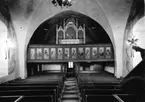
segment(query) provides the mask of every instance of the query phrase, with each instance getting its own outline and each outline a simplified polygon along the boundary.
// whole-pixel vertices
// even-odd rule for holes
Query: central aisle
[[[73,78],[66,78],[65,82],[64,80],[64,85],[60,99],[60,102],[81,102],[81,99],[79,90],[76,78],[72,77]]]

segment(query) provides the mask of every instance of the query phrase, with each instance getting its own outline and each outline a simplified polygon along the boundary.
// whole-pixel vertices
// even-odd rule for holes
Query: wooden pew
[[[105,83],[93,82],[89,82],[79,81],[78,84],[81,85],[85,85],[98,86],[119,86],[120,84],[116,82],[117,83]]]
[[[115,83],[116,84],[112,83],[107,84],[101,83],[94,83],[90,84],[86,83],[88,84],[83,84],[79,85],[80,87],[80,89],[82,97],[83,97],[84,91],[85,90],[90,90],[88,89],[93,90],[95,90],[99,92],[103,93],[105,90],[109,90],[113,92],[115,90],[119,91],[118,90],[120,91],[120,86],[119,85]],[[103,92],[100,91],[101,89],[102,91]],[[107,92],[108,92],[109,91],[107,91]]]
[[[47,89],[41,90],[43,89],[39,90],[38,89],[36,90],[12,90],[4,91],[0,91],[0,96],[37,96],[44,95],[48,95],[52,96],[54,101],[52,102],[57,102],[56,97],[56,90],[54,89]]]
[[[92,82],[87,82],[83,81],[79,78],[78,79],[79,88],[82,89],[89,88],[89,89],[93,88],[94,90],[94,88],[103,89],[119,89],[120,88],[120,84],[117,82],[112,83],[114,82],[111,83],[109,82],[107,83],[108,82],[104,83]]]
[[[8,86],[13,85],[11,86],[17,85],[21,85],[19,86],[24,85],[60,85],[64,82],[53,80],[49,80],[49,82],[38,82],[40,83],[36,82],[27,83],[23,82],[14,82],[4,83],[0,84],[0,86],[6,85],[10,85]]]
[[[29,89],[56,89],[57,93],[57,97],[58,97],[61,91],[63,84],[62,86],[62,82],[54,81],[52,81],[48,83],[12,83],[14,82],[10,83],[6,83],[0,84],[0,90],[12,90],[10,89],[14,90],[12,89],[17,90],[23,89],[21,90],[26,89],[24,90]]]
[[[100,95],[90,94],[89,95],[85,95],[85,97],[83,98],[85,98],[83,102],[137,102],[137,97],[139,96],[132,94],[121,94],[117,95],[120,97],[118,98],[114,95],[106,95],[100,94],[102,95],[98,94]]]
[[[55,89],[56,91],[56,98],[58,98],[60,93],[60,89],[57,85],[55,86],[39,85],[38,87],[38,85],[34,86],[36,85],[32,86],[26,85],[28,86],[23,85],[25,86],[0,86],[0,90],[3,91],[14,90],[18,91],[16,90],[39,90],[37,89],[42,90]]]
[[[21,99],[18,101],[16,102],[54,102],[53,99],[54,98],[50,95],[40,95],[42,96],[38,95],[40,96],[25,96]]]
[[[83,97],[84,97],[83,100],[83,102],[87,102],[87,100],[89,100],[90,102],[93,102],[93,101],[90,101],[92,98],[92,100],[93,100],[97,99],[97,96],[99,100],[99,97],[102,97],[102,99],[104,95],[104,99],[107,95],[107,98],[105,99],[110,98],[111,99],[107,99],[112,101],[108,101],[106,102],[120,102],[120,101],[116,101],[118,99],[115,99],[115,101],[114,100],[114,97],[112,100],[112,95],[118,95],[118,97],[119,97],[124,101],[121,101],[121,102],[137,102],[133,100],[137,100],[137,99],[139,96],[139,94],[125,93],[120,89],[114,89],[116,90],[112,89],[84,89],[83,94],[82,98]],[[103,101],[99,101],[101,102],[105,102],[105,100],[101,100]]]
[[[83,96],[83,101],[87,100],[86,99],[85,100],[86,96],[91,95],[110,95],[120,93],[121,90],[119,89],[97,89],[93,88],[95,89],[83,89],[81,93],[82,98]]]
[[[139,96],[138,94],[113,94],[114,97],[120,102],[140,102],[138,101],[136,100],[140,97]]]
[[[85,95],[85,99],[84,102],[120,102],[118,100],[111,95],[100,95],[88,94],[90,95]]]
[[[92,88],[105,89],[116,89],[121,88],[117,85],[108,85],[104,84],[100,85],[91,85],[87,84],[89,85],[80,85],[80,87],[84,89],[89,88],[89,89]]]
[[[0,102],[14,102],[21,96],[0,96]]]
[[[30,85],[18,86],[14,85],[16,86],[11,86],[7,85],[5,86],[0,86],[0,90],[2,91],[3,90],[28,90],[32,89],[30,90],[41,89],[55,89],[59,90],[59,86],[55,85],[51,86],[47,85],[38,85],[40,86],[36,85],[32,85],[34,86]]]
[[[51,95],[36,95],[34,96],[0,96],[0,102],[55,102],[53,100],[53,96]]]
[[[12,95],[24,96],[37,95],[46,95],[51,94],[49,95],[53,94],[51,95],[55,94],[54,95],[56,94],[56,90],[54,89],[49,89],[45,90],[47,89],[44,90],[40,89],[42,90],[38,89],[36,90],[12,90],[4,91],[0,91],[0,96],[14,96]]]
[[[9,94],[9,96],[16,95],[14,96],[19,95],[27,96],[31,97],[29,96],[43,95],[48,94],[46,95],[51,95],[53,96],[53,100],[55,100],[52,102],[56,102],[56,101],[58,98],[60,93],[63,86],[63,80],[64,80],[62,76],[60,76],[60,74],[49,73],[50,74],[46,73],[47,74],[43,73],[39,78],[39,74],[37,78],[37,75],[23,80],[21,79],[11,81],[1,84],[0,85],[0,95],[4,95],[8,96]],[[38,94],[34,94],[37,93],[38,90]],[[54,91],[54,92],[52,91],[53,89]],[[43,79],[44,77],[44,81]]]
[[[99,85],[103,84],[110,85],[119,85],[120,83],[119,79],[117,82],[117,80],[113,82],[108,81],[110,82],[105,81],[107,82],[99,82],[96,80],[94,79],[96,78],[95,74],[91,76],[89,76],[88,77],[90,77],[90,79],[89,81],[87,77],[87,73],[86,75],[81,76],[80,74],[77,78],[77,80],[79,85],[86,85],[91,84],[98,85],[99,83]]]
[[[109,85],[103,84],[105,85],[101,84],[103,85],[80,85],[80,90],[82,94],[83,92],[83,90],[86,89],[112,89],[117,90],[115,89],[120,89],[120,86],[114,85]]]
[[[121,90],[119,89],[84,89],[83,92],[85,94],[114,94],[121,93]]]

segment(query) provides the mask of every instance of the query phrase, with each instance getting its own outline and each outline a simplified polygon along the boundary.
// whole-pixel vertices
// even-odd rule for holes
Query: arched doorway
[[[64,11],[47,20],[40,25],[36,30],[30,40],[29,45],[28,47],[32,45],[51,45],[55,46],[58,44],[61,46],[73,46],[71,44],[75,45],[74,46],[78,44],[84,45],[88,45],[88,47],[95,44],[101,45],[106,44],[110,44],[112,47],[112,56],[113,60],[109,61],[100,60],[98,65],[98,61],[96,61],[96,59],[92,61],[91,59],[90,61],[84,60],[76,60],[73,62],[78,63],[79,63],[80,66],[89,65],[89,71],[90,70],[92,70],[91,67],[94,66],[104,70],[113,74],[114,76],[115,72],[115,67],[114,52],[114,48],[109,36],[108,35],[101,25],[95,21],[91,18],[83,14],[77,12],[71,11]],[[57,40],[57,31],[61,30],[60,35],[62,35],[63,31],[65,33],[70,33],[68,32],[73,31],[70,36],[66,37],[67,35],[67,34],[63,36],[70,41],[71,37],[73,39],[77,37],[72,35],[72,34],[77,32],[81,35],[82,32],[85,32],[85,36],[81,43],[74,44],[73,41],[74,40],[71,40],[72,42],[68,44],[68,41],[63,45],[65,43],[59,43],[58,38]],[[41,70],[38,68],[43,67],[42,69],[48,69],[47,64],[44,65],[44,63],[40,65],[38,63],[32,65],[32,64],[29,63],[27,67],[27,68],[31,66],[31,65],[34,67],[37,67],[37,71]],[[68,23],[72,23],[70,25],[73,23],[74,21],[74,25],[72,25],[72,27],[68,27],[69,29],[67,30],[70,30],[65,32],[65,27]],[[53,64],[57,65],[58,62],[53,61],[51,64],[53,63]],[[88,68],[84,68],[84,72],[88,70]],[[78,36],[76,36],[79,38],[80,37],[81,40],[82,36]],[[67,60],[68,62],[72,62],[72,60]],[[58,37],[60,39],[64,39],[61,37],[62,36]],[[63,63],[64,65],[66,61],[63,61]],[[35,70],[33,70],[33,71],[35,74]],[[105,50],[103,47],[103,51]],[[27,72],[29,73],[31,73],[32,72]],[[72,29],[73,26],[74,29]],[[32,53],[34,51],[33,49]],[[60,40],[62,41],[64,40]],[[75,30],[77,31],[74,31]],[[29,53],[29,50],[28,51]]]
[[[5,24],[1,21],[0,22],[0,77],[8,75],[8,57],[7,42],[7,28]]]
[[[52,7],[51,3],[50,2],[50,6],[46,5],[44,5],[48,3],[43,3],[43,6],[40,2],[37,7],[31,16],[27,31],[26,36],[26,38],[24,40],[24,47],[19,49],[19,52],[21,52],[21,55],[25,55],[23,56],[21,56],[21,63],[20,63],[23,75],[20,76],[23,78],[27,77],[26,69],[27,53],[27,49],[29,42],[35,31],[38,27],[41,24],[49,18],[53,17],[55,15],[60,12],[64,11],[71,10],[79,12],[88,16],[100,24],[105,30],[109,36],[113,44],[115,56],[115,60],[117,55],[116,50],[116,46],[114,40],[113,32],[107,16],[99,2],[97,0],[92,2],[92,1],[83,1],[79,0],[80,3],[76,3],[75,5],[70,8],[65,8],[59,9],[61,8],[56,8]],[[119,60],[116,60],[115,61],[115,75],[118,79],[120,76],[120,71],[119,69],[122,65]],[[91,2],[94,4],[91,8],[85,8],[88,6],[88,3],[84,3],[86,2]],[[80,6],[80,4],[83,4],[84,8],[82,10],[82,6]],[[93,6],[94,9],[92,9]],[[40,1],[43,2],[45,1]],[[23,45],[22,43],[21,46]],[[41,12],[42,11],[44,12]]]

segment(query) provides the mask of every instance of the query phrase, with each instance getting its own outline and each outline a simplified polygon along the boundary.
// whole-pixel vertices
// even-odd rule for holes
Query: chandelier
[[[61,8],[64,7],[68,7],[72,5],[72,1],[74,0],[52,0],[52,4],[55,6],[60,6]]]

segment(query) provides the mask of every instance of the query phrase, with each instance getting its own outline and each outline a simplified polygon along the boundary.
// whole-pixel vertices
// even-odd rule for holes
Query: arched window
[[[145,49],[145,39],[144,41],[145,35],[145,28],[144,30],[145,24],[145,17],[144,17],[141,19],[134,25],[133,30],[133,35],[134,35],[137,40],[138,38],[137,45],[138,46],[142,48]],[[140,53],[141,52],[138,52],[134,51],[133,65],[134,68],[142,59]]]
[[[5,24],[1,21],[0,22],[0,77],[2,77],[8,75],[8,57],[7,42],[7,28]]]

